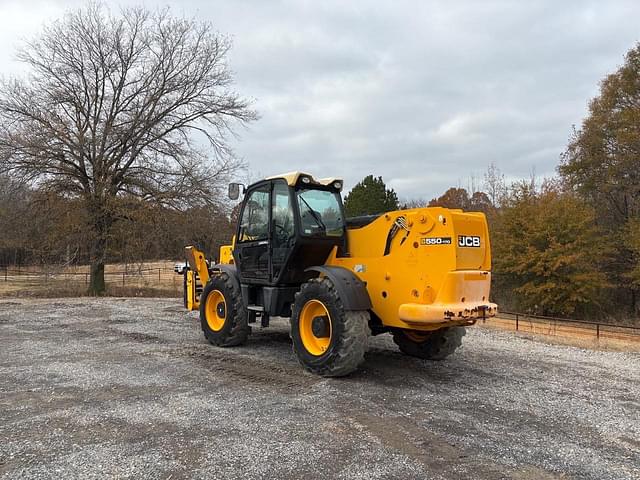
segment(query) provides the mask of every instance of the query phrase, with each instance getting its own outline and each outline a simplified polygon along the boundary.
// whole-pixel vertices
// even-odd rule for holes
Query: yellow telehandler
[[[221,247],[218,264],[208,263],[203,252],[191,246],[186,247],[187,264],[180,271],[184,276],[184,303],[188,310],[199,310],[202,331],[210,343],[223,347],[239,345],[245,342],[255,321],[266,327],[273,316],[290,318],[293,349],[301,364],[309,371],[324,376],[343,376],[355,370],[363,362],[369,336],[389,332],[403,353],[425,359],[441,360],[454,352],[461,344],[466,326],[473,325],[478,319],[495,315],[498,307],[489,301],[491,260],[488,229],[484,214],[436,207],[410,209],[346,219],[341,198],[342,180],[333,178],[317,179],[306,173],[294,172],[267,178],[247,187],[233,182],[229,187],[229,198],[238,199],[242,188],[244,194],[235,235],[231,245]]]

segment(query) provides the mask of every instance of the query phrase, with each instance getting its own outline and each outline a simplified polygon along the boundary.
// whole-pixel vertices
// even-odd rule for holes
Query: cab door
[[[292,201],[291,189],[284,180],[278,179],[273,181],[272,194],[272,208],[270,245],[271,251],[271,282],[276,285],[285,272],[295,243],[296,234]]]
[[[270,267],[269,241],[270,235],[270,217],[271,211],[270,204],[271,182],[265,183],[251,190],[245,200],[241,214],[234,252],[235,261],[238,266],[241,282],[264,283],[269,281]]]

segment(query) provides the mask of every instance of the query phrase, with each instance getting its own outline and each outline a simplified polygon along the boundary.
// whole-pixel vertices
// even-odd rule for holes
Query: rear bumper
[[[490,271],[459,270],[447,273],[436,297],[433,302],[415,303],[406,303],[399,306],[399,318],[406,323],[417,325],[429,325],[453,322],[473,321],[479,318],[491,317],[497,314],[497,305],[488,301],[490,290],[491,276]]]
[[[492,317],[496,315],[498,306],[494,303],[484,302],[468,302],[469,303],[441,304],[420,304],[412,303],[402,304],[399,308],[399,316],[401,320],[409,324],[421,325],[438,324],[454,321],[475,320],[481,318]]]

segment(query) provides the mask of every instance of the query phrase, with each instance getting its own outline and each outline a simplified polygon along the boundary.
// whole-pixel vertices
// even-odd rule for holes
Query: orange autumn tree
[[[630,313],[640,314],[640,281],[628,281],[636,278],[639,267],[638,256],[629,240],[634,228],[640,220],[640,43],[626,53],[624,64],[617,70],[603,79],[598,96],[590,101],[588,114],[571,138],[558,170],[562,179],[585,202],[592,206],[597,212],[597,221],[602,227],[613,250],[612,255],[603,267],[612,288],[609,292],[611,306],[624,314],[625,308]]]
[[[606,284],[605,277],[598,267],[598,261],[606,252],[595,223],[595,211],[571,193],[564,192],[557,184],[547,182],[538,190],[533,183],[521,182],[513,185],[492,225],[493,260],[497,290],[503,292],[512,291],[515,295],[514,308],[537,314],[569,316],[574,315],[592,315],[598,311],[601,296],[600,291]]]

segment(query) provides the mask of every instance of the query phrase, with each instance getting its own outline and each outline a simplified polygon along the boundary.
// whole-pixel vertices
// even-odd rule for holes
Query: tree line
[[[20,182],[13,182],[8,176],[0,176],[0,266],[31,265],[63,266],[90,264],[94,232],[87,228],[88,217],[81,200],[67,197],[44,188],[31,187]],[[162,259],[177,259],[183,257],[185,245],[195,245],[207,252],[215,255],[220,245],[228,243],[233,233],[233,227],[228,207],[209,205],[188,207],[180,210],[134,197],[119,197],[112,207],[114,222],[107,239],[106,263],[140,264],[146,261]]]
[[[543,315],[621,320],[640,317],[640,43],[626,54],[624,64],[601,82],[599,95],[590,101],[587,116],[579,128],[574,128],[566,149],[561,155],[556,177],[549,179],[530,178],[508,183],[495,164],[487,168],[481,190],[469,192],[466,188],[453,187],[432,201],[411,200],[402,204],[393,189],[386,189],[382,178],[367,177],[346,196],[346,211],[351,214],[379,213],[385,210],[365,206],[403,207],[438,206],[485,212],[489,221],[493,263],[493,297],[505,309]],[[375,192],[377,199],[362,198]]]

